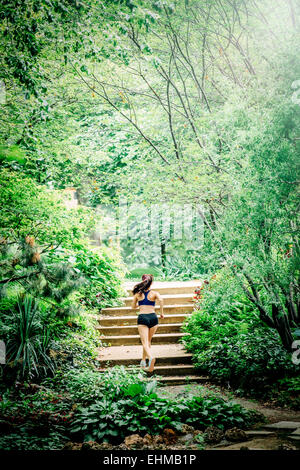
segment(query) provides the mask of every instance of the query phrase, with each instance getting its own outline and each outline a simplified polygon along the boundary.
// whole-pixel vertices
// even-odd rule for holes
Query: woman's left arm
[[[160,306],[160,318],[164,318],[163,307],[163,299],[161,295],[157,292],[155,292],[156,296],[155,298],[157,299]]]

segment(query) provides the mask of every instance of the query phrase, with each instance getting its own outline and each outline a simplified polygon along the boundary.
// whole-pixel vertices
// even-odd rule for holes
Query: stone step
[[[245,433],[249,438],[262,437],[266,437],[275,436],[276,434],[275,432],[263,430],[247,430],[249,431],[245,431]]]
[[[154,373],[148,376],[157,376],[161,385],[173,385],[191,383],[203,383],[209,379],[198,375],[192,363],[192,354],[188,354],[184,348],[183,344],[179,343],[180,339],[188,334],[180,331],[184,320],[190,316],[194,308],[194,290],[203,283],[199,280],[180,282],[155,282],[151,288],[160,292],[164,300],[164,319],[159,318],[160,307],[156,304],[155,309],[159,319],[159,328],[152,340],[152,349],[153,355],[156,359]],[[130,296],[122,299],[124,305],[102,309],[98,319],[99,325],[97,329],[100,334],[100,341],[109,346],[99,348],[99,371],[104,372],[109,367],[117,365],[131,366],[139,366],[142,355],[142,348],[137,325],[139,310],[131,308],[132,298],[131,289],[137,282],[127,282],[125,286]]]
[[[280,432],[281,431],[293,431],[299,428],[300,428],[300,422],[295,421],[282,421],[274,423],[270,424],[267,424],[262,427],[265,429],[272,430]]]
[[[161,385],[169,386],[176,385],[182,385],[190,383],[205,383],[209,381],[209,377],[205,376],[192,375],[182,376],[177,376],[173,375],[175,376],[163,376],[159,377],[159,381]]]
[[[188,281],[154,281],[151,287],[152,289],[156,290],[161,294],[179,294],[188,293],[193,294],[196,288],[202,285],[203,281],[199,279],[198,280]],[[132,295],[132,288],[139,282],[127,281],[124,286],[129,295]]]
[[[178,376],[195,375],[195,370],[193,365],[191,364],[184,364],[162,365],[157,365],[159,362],[157,358],[155,365],[154,371],[151,375],[149,372],[149,376],[157,375],[160,376]],[[107,367],[103,367],[97,370],[102,373],[107,371]],[[133,366],[139,366],[139,362],[138,364],[130,365],[128,367],[129,370],[133,368]]]
[[[135,315],[119,316],[120,317],[115,316],[111,317],[107,316],[102,316],[98,317],[98,321],[101,326],[118,326],[116,325],[122,326],[133,325],[137,324],[137,319],[138,315],[136,313]],[[180,314],[164,315],[164,318],[159,318],[159,324],[179,323],[183,323],[185,320],[191,316],[191,314],[182,313]]]
[[[288,435],[287,438],[288,439],[298,443],[298,441],[300,445],[300,436],[295,436],[291,434],[292,435]]]
[[[163,365],[167,367],[167,368],[172,365],[185,364],[191,364],[192,358],[192,354],[184,354],[181,356],[160,357],[156,357],[156,366]],[[124,357],[126,358],[112,359],[108,360],[105,362],[102,360],[99,361],[102,368],[112,367],[117,365],[130,366],[139,366],[141,357],[137,358],[128,358]]]
[[[116,316],[123,316],[127,315],[138,314],[139,313],[137,309],[135,310],[131,309],[131,307],[112,307],[110,308],[106,308],[101,310],[101,315]],[[174,304],[172,305],[165,305],[164,308],[164,314],[175,314],[192,312],[193,310],[193,305],[183,304]],[[158,315],[159,313],[159,306],[155,306],[155,311]]]
[[[195,375],[195,370],[193,365],[191,364],[185,364],[163,365],[157,365],[159,361],[156,361],[154,370],[152,375],[167,376],[178,376]]]
[[[134,335],[138,335],[138,328],[137,323],[136,325],[122,326],[100,326],[95,328],[101,333],[106,336],[115,336]],[[182,328],[182,323],[171,323],[167,324],[163,324],[159,325],[155,336],[160,333],[169,333],[180,332],[181,326]]]
[[[134,345],[141,344],[140,337],[139,335],[130,335],[120,336],[100,336],[101,341],[108,344],[113,345]],[[160,334],[158,333],[153,336],[152,340],[152,344],[166,344],[178,342],[182,337],[187,336],[187,333],[172,333]]]
[[[139,345],[113,346],[98,349],[99,353],[98,360],[100,363],[101,367],[120,365],[139,365],[142,355],[142,347],[140,343]],[[183,345],[179,343],[173,343],[169,344],[153,344],[151,347],[153,354],[156,359],[156,365],[187,364],[191,363],[192,358],[192,354],[186,352]]]
[[[183,293],[179,294],[163,294],[162,296],[164,303],[164,304],[168,305],[177,304],[193,304],[194,300],[194,293]],[[126,306],[130,306],[132,302],[133,298],[132,295],[131,297],[127,297],[121,299],[125,305]]]

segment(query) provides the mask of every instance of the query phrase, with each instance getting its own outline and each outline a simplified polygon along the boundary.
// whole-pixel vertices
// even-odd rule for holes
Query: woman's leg
[[[148,338],[149,349],[151,349],[151,340],[156,331],[158,327],[158,325],[156,325],[150,328],[149,327]],[[151,372],[153,371],[156,360],[154,359],[150,360],[149,358],[149,365],[148,371]]]
[[[153,326],[155,327],[149,328],[148,339],[149,348],[151,348],[151,342],[152,338],[156,331],[158,327],[158,325]]]
[[[155,327],[149,328],[148,329],[148,344],[150,350],[151,348],[151,342],[152,338],[156,331],[158,327],[158,325],[153,326]],[[144,359],[149,358],[149,356],[146,352],[144,348],[143,349],[143,360],[146,360]]]
[[[143,348],[143,359],[145,359],[147,357],[151,357],[151,352],[149,347],[148,332],[149,328],[145,325],[139,324],[138,327],[138,329],[142,344]]]

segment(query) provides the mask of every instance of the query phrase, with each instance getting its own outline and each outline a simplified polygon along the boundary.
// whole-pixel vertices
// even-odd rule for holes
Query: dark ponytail
[[[153,276],[150,274],[144,274],[142,277],[142,282],[139,283],[134,286],[133,290],[133,294],[140,293],[142,293],[148,290],[153,281]]]

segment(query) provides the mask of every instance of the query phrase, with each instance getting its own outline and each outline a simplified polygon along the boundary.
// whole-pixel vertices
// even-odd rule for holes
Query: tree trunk
[[[166,245],[165,240],[161,240],[160,244],[161,252],[161,261],[163,269],[163,271],[165,271],[166,265]]]
[[[272,304],[272,315],[276,330],[277,330],[280,336],[282,343],[284,347],[288,352],[292,352],[293,351],[292,346],[294,339],[292,335],[289,323],[287,317],[284,312],[282,312],[278,306],[274,304]]]

